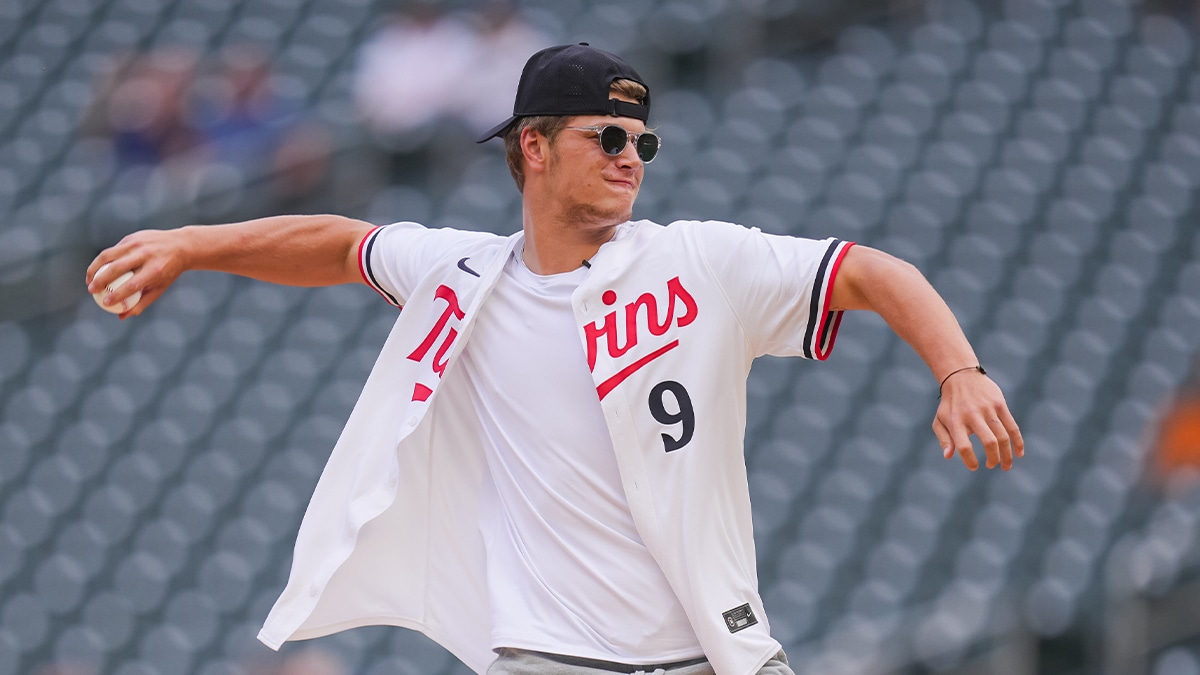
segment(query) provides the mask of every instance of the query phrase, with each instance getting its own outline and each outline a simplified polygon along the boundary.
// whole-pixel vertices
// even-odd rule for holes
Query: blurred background
[[[473,134],[507,117],[522,63],[541,46],[585,40],[626,57],[650,83],[663,152],[648,170],[636,217],[725,219],[785,234],[853,239],[915,262],[949,301],[1024,428],[1028,455],[1010,472],[972,472],[942,458],[930,429],[938,385],[915,355],[872,315],[849,315],[828,363],[762,358],[751,374],[747,448],[762,588],[773,629],[800,673],[1200,674],[1200,242],[1196,190],[1200,182],[1200,62],[1197,5],[1183,0],[509,0],[0,0],[0,674],[71,675],[465,675],[466,669],[425,637],[396,628],[366,627],[270,652],[254,636],[286,579],[295,531],[319,473],[392,322],[393,310],[366,288],[289,289],[204,272],[187,275],[141,318],[122,322],[98,309],[83,287],[89,259],[131,231],[290,213],[336,212],[382,224],[400,219],[509,234],[520,227],[519,202],[498,142],[476,146]]]

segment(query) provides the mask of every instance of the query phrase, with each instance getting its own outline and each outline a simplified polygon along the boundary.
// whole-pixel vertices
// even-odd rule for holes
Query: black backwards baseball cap
[[[616,55],[593,47],[586,43],[551,47],[537,52],[528,60],[523,70],[516,93],[513,116],[485,133],[477,142],[481,143],[504,134],[519,118],[532,116],[601,115],[623,116],[647,121],[649,112],[649,88],[633,68]],[[610,98],[610,86],[617,79],[629,79],[645,86],[648,92],[642,105]]]

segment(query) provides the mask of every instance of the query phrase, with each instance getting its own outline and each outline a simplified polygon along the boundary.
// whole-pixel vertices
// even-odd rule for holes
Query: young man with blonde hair
[[[229,225],[136,233],[98,256],[87,272],[91,291],[129,270],[135,275],[108,299],[117,303],[136,289],[144,295],[128,315],[141,314],[184,270],[208,268],[296,286],[364,282],[402,311],[329,460],[299,531],[291,577],[259,636],[269,647],[365,624],[391,624],[423,631],[479,672],[590,675],[613,672],[682,675],[784,675],[792,672],[770,631],[758,590],[743,446],[746,377],[754,357],[765,354],[828,357],[844,310],[875,310],[918,352],[941,385],[942,398],[932,427],[948,459],[956,452],[971,471],[979,466],[969,436],[980,440],[988,466],[1008,469],[1024,445],[999,388],[987,377],[949,308],[915,268],[879,251],[847,242],[775,236],[729,223],[682,221],[665,226],[630,219],[646,166],[659,152],[659,138],[646,128],[652,93],[637,72],[615,55],[581,44],[549,48],[530,57],[518,87],[513,115],[482,138],[503,137],[522,201],[522,230],[510,236],[430,229],[406,221],[383,227],[334,216],[285,216]]]

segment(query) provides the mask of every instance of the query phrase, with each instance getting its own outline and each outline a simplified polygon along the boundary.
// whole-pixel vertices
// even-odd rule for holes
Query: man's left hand
[[[944,456],[948,459],[957,453],[969,470],[974,471],[980,466],[969,436],[974,435],[981,441],[986,458],[986,466],[990,469],[1000,466],[1005,471],[1011,468],[1014,457],[1024,456],[1024,442],[1019,428],[1011,413],[999,387],[985,374],[968,371],[948,377],[943,386],[942,396],[932,427],[942,447]]]

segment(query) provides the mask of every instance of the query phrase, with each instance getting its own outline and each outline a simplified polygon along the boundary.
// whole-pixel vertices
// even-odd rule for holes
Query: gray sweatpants
[[[487,675],[614,675],[614,671],[577,665],[560,663],[537,653],[514,649],[501,649],[498,657],[487,670]],[[713,668],[708,662],[667,670],[660,669],[648,671],[633,666],[625,675],[715,675]],[[786,655],[781,651],[758,671],[758,675],[794,675],[794,671],[788,666]]]

